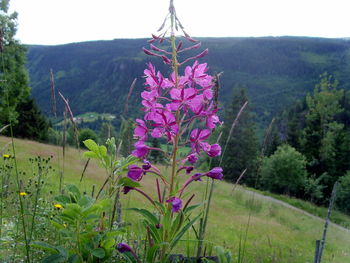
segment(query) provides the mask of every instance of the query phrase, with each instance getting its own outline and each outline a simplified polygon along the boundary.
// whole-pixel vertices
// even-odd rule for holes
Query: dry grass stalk
[[[56,104],[55,87],[54,74],[52,69],[50,69],[50,73],[51,89],[51,99],[52,113],[53,113],[56,118],[57,116]]]
[[[68,113],[69,113],[69,117],[73,126],[73,129],[77,145],[78,149],[79,148],[78,131],[78,129],[75,121],[74,118],[73,114],[69,105],[69,103],[67,99],[59,92],[58,92],[62,99],[64,103]]]
[[[88,158],[87,162],[85,164],[83,171],[81,175],[80,182],[82,182],[84,176],[87,168],[90,161],[90,158]]]
[[[7,128],[11,125],[9,124],[7,125],[6,125],[0,129],[0,133],[1,133]]]
[[[246,172],[247,171],[247,167],[241,174],[236,181],[232,189],[231,194],[232,195],[237,186],[242,178]]]
[[[224,155],[225,154],[228,143],[231,138],[233,130],[237,123],[243,111],[246,107],[248,105],[248,101],[246,101],[241,108],[238,113],[235,119],[232,124],[227,138],[225,144],[223,152],[222,152],[219,164],[219,166],[221,165]]]
[[[129,90],[126,101],[123,115],[126,116],[128,112],[128,103],[131,97],[133,91],[136,85],[137,78],[135,78],[132,83],[129,89]]]

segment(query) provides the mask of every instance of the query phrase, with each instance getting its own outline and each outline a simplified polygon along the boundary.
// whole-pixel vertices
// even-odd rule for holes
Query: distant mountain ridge
[[[209,48],[209,54],[199,61],[208,63],[211,73],[224,72],[221,79],[222,87],[220,91],[220,100],[222,107],[229,101],[233,87],[245,86],[258,117],[260,124],[265,125],[284,107],[291,104],[297,99],[302,97],[312,90],[315,84],[319,82],[319,75],[326,72],[335,76],[339,81],[341,88],[350,89],[350,41],[345,39],[334,39],[299,37],[263,37],[259,38],[204,38],[200,39],[203,48]],[[143,71],[148,61],[152,61],[163,74],[170,73],[168,68],[159,60],[150,58],[142,52],[142,48],[148,45],[146,39],[118,39],[109,41],[93,41],[54,46],[29,46],[27,60],[33,95],[44,112],[50,114],[50,69],[54,70],[56,87],[69,99],[73,112],[77,114],[92,111],[102,113],[106,112],[120,116],[123,112],[126,99],[129,88],[134,78],[138,78],[137,84],[129,103],[130,116],[140,116],[140,93],[143,88]]]

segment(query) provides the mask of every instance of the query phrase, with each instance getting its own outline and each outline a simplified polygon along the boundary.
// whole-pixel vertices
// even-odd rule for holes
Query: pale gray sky
[[[280,36],[285,35],[298,36],[339,37],[350,37],[350,0],[174,0],[178,16],[191,36],[200,37],[251,36]],[[105,40],[117,38],[133,38],[148,37],[158,29],[167,13],[168,5],[168,0],[11,0],[11,10],[16,10],[19,14],[17,38],[24,44],[46,44],[50,45],[93,40]]]

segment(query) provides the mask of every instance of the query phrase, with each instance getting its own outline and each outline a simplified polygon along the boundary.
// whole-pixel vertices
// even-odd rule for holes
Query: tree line
[[[315,87],[312,93],[285,110],[273,120],[267,129],[264,138],[257,140],[255,117],[250,106],[246,107],[240,117],[237,124],[228,138],[232,122],[242,106],[248,99],[243,89],[237,88],[232,98],[232,102],[226,111],[221,139],[221,145],[227,144],[227,150],[222,159],[225,175],[228,180],[235,182],[241,177],[240,182],[249,186],[281,194],[292,196],[313,202],[319,205],[327,205],[334,183],[339,181],[341,185],[338,195],[337,203],[339,208],[345,212],[350,213],[350,205],[348,201],[350,196],[350,92],[340,88],[339,83],[330,75],[325,73],[320,76],[320,81]],[[247,169],[242,178],[241,176],[245,169]]]

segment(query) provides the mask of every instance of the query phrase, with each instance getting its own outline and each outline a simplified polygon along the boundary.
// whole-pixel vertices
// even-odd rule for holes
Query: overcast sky
[[[190,35],[197,37],[255,36],[296,36],[339,37],[350,37],[350,0],[174,0],[178,16]],[[45,44],[50,45],[93,40],[106,40],[118,38],[133,38],[148,37],[158,29],[167,13],[168,7],[168,0],[10,0],[11,10],[16,10],[19,14],[17,38],[24,44]]]

